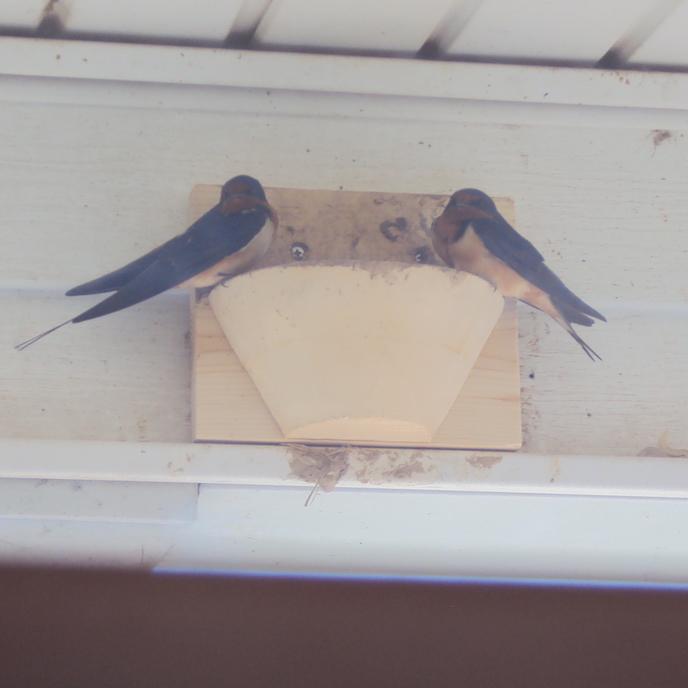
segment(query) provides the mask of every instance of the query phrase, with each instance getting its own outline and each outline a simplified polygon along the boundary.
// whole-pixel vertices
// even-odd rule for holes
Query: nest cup
[[[429,443],[452,406],[503,309],[503,298],[486,282],[474,276],[441,267],[388,262],[359,262],[333,265],[288,265],[261,269],[241,275],[211,292],[209,301],[227,339],[256,386],[286,439],[305,440]]]

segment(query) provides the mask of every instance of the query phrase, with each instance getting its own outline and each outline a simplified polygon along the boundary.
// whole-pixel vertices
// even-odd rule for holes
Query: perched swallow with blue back
[[[515,298],[548,314],[565,329],[593,361],[602,359],[573,329],[572,324],[591,326],[596,319],[606,322],[606,318],[570,291],[556,274],[545,265],[543,257],[535,247],[512,227],[498,211],[492,199],[480,190],[468,188],[454,193],[441,214],[432,225],[432,241],[436,252],[449,266],[481,277],[507,297]]]
[[[257,179],[241,174],[223,184],[219,202],[182,233],[134,261],[117,270],[66,291],[67,296],[86,295],[115,292],[102,301],[78,315],[17,345],[16,350],[22,350],[49,334],[70,323],[77,323],[107,315],[141,302],[174,287],[189,286],[199,288],[211,288],[246,270],[262,256],[270,246],[278,221],[277,214],[268,202],[263,188]]]

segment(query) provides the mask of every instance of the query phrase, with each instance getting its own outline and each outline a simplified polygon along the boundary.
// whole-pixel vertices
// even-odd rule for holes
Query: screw
[[[297,261],[301,261],[305,259],[309,251],[309,247],[305,243],[299,242],[294,242],[291,247],[291,253],[293,258]]]
[[[414,252],[414,258],[415,262],[420,263],[426,263],[429,258],[429,251],[427,247],[423,246],[418,248]]]

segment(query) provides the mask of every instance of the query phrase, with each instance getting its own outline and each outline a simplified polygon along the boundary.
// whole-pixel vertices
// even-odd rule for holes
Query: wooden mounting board
[[[257,267],[293,263],[292,246],[297,243],[307,246],[306,260],[361,259],[413,262],[441,263],[432,250],[427,229],[448,198],[444,196],[288,189],[266,189],[269,200],[280,216],[280,227],[271,248]],[[280,443],[286,441],[255,386],[229,345],[206,299],[192,298],[193,373],[192,378],[192,424],[194,441]],[[516,305],[507,300],[504,312],[451,410],[431,443],[412,445],[439,448],[466,448],[513,450],[521,447],[521,414]],[[219,186],[195,186],[191,196],[191,214],[194,219],[218,202]],[[513,222],[513,203],[507,199],[497,199],[498,208]]]

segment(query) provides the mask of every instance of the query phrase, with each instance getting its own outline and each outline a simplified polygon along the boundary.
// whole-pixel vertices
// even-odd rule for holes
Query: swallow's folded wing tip
[[[65,296],[79,296],[99,294],[115,291],[123,286],[126,282],[119,280],[115,283],[108,275],[102,277],[76,286],[71,288],[65,292]]]

